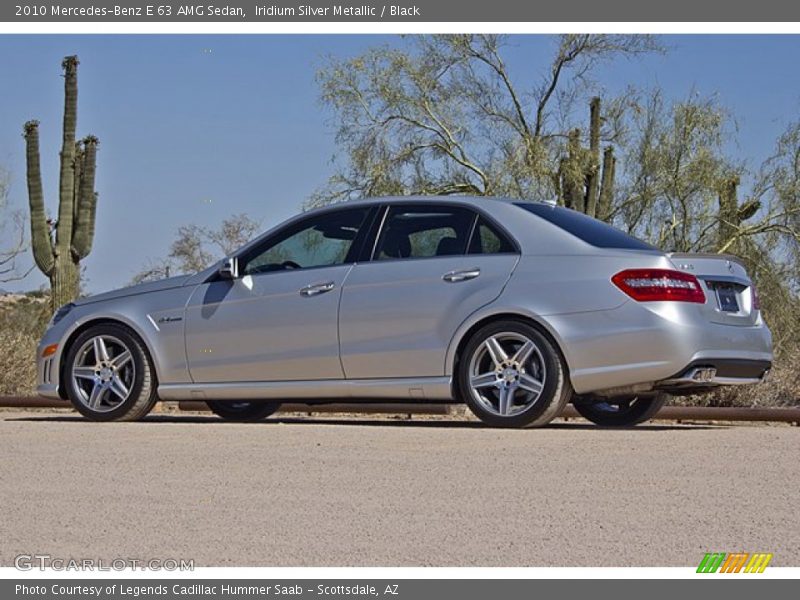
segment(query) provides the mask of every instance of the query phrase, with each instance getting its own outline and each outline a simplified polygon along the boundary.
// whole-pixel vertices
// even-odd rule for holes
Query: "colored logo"
[[[706,553],[704,557],[701,561],[696,571],[698,573],[763,573],[774,555],[770,553]]]

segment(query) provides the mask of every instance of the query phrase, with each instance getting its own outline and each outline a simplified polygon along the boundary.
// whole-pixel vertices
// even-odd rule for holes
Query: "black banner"
[[[645,597],[649,600],[717,596],[732,598],[752,597],[756,594],[779,598],[794,591],[793,581],[708,575],[688,580],[474,580],[467,579],[445,580],[328,579],[324,580],[248,580],[226,579],[198,580],[185,579],[175,580],[160,579],[120,580],[99,579],[94,581],[73,579],[13,580],[0,581],[0,597],[9,600],[257,600],[284,598],[299,600],[337,600],[371,598],[386,600],[440,600],[444,599],[475,600],[493,598],[508,600],[527,600],[550,597],[558,598],[599,597],[638,598]]]
[[[477,0],[422,0],[387,3],[364,0],[350,4],[315,0],[299,1],[271,0],[224,0],[218,3],[173,2],[168,0],[126,0],[108,2],[87,0],[32,1],[0,3],[0,21],[33,22],[340,22],[681,22],[800,22],[800,4],[783,0],[762,0],[756,3],[733,0],[725,3],[706,0],[674,0],[670,2],[643,2],[639,0],[574,0],[568,3],[539,1],[495,0],[488,2]]]

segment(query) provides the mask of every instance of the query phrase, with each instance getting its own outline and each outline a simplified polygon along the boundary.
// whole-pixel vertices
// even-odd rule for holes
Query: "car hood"
[[[135,295],[156,292],[181,287],[187,283],[194,275],[181,275],[135,285],[90,296],[74,301],[77,306],[115,299]]]

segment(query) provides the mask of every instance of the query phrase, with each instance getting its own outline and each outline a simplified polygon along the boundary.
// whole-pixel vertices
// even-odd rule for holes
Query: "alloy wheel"
[[[491,414],[503,417],[513,416],[522,413],[535,404],[541,396],[547,377],[544,358],[541,351],[534,341],[520,333],[508,331],[494,334],[486,338],[474,353],[469,366],[469,385],[472,398]]]
[[[135,363],[130,349],[119,338],[109,335],[98,335],[85,341],[76,354],[71,370],[73,385],[78,394],[78,400],[88,408],[96,412],[108,412],[113,410],[129,398],[135,378]]]

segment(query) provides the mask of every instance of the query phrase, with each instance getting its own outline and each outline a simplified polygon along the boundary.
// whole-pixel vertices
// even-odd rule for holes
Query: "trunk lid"
[[[754,305],[755,292],[753,284],[740,259],[732,255],[693,253],[672,253],[667,255],[677,269],[695,275],[700,281],[706,296],[704,309],[710,322],[736,326],[753,326],[757,323],[758,311]]]

